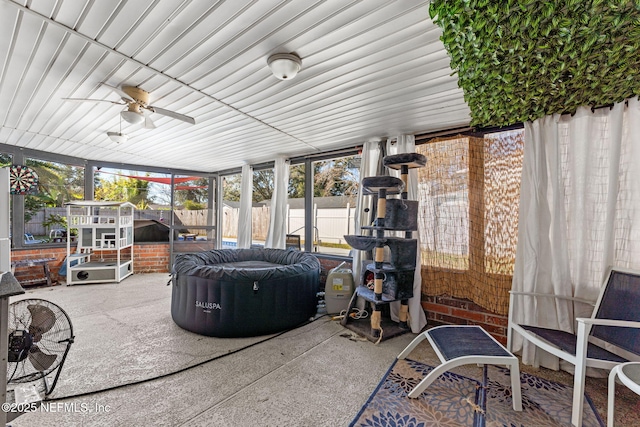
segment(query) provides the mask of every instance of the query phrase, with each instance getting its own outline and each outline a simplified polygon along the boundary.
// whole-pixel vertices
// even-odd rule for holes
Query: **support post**
[[[376,229],[377,236],[380,240],[376,243],[375,254],[374,258],[376,271],[374,278],[374,293],[375,297],[374,310],[371,317],[371,334],[375,337],[379,337],[381,333],[381,309],[384,275],[382,271],[384,258],[384,246],[381,239],[384,239],[384,226],[386,211],[386,201],[387,189],[379,189],[378,193],[377,212],[376,226],[380,228]]]
[[[399,327],[402,329],[406,330],[410,329],[408,322],[408,299],[401,300],[400,312],[398,313]],[[407,164],[403,164],[401,167],[401,179],[403,182],[404,186],[403,190],[400,197],[404,200],[408,200],[408,173],[409,169]],[[405,231],[405,239],[412,239],[412,231]]]

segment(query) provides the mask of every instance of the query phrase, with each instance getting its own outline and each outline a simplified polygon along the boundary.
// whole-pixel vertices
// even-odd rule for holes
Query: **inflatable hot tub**
[[[176,257],[173,268],[171,314],[175,323],[184,329],[203,335],[219,337],[241,337],[262,335],[282,331],[301,324],[316,314],[320,266],[318,259],[309,253],[274,249],[223,249],[190,254],[181,254]]]

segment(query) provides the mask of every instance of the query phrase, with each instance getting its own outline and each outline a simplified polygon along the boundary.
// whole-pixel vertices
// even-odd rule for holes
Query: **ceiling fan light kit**
[[[124,143],[128,140],[128,136],[127,135],[120,132],[107,132],[108,137],[114,142],[119,143]]]
[[[295,77],[301,68],[302,64],[301,58],[292,53],[277,53],[270,56],[267,61],[268,65],[275,77],[281,80],[289,80]]]
[[[143,122],[144,122],[145,118],[143,114],[142,113],[128,110],[125,110],[120,113],[122,118],[129,123],[134,124],[139,124]]]
[[[122,133],[122,120],[123,116],[121,114],[120,121],[120,127],[119,132],[107,132],[108,137],[114,142],[118,143],[123,143],[127,141],[128,140],[128,136],[127,135]]]

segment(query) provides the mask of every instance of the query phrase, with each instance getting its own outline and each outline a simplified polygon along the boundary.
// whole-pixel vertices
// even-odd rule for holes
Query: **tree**
[[[148,191],[149,181],[139,180],[130,178],[114,176],[114,179],[101,179],[95,189],[95,200],[120,201],[127,201],[136,204],[147,205],[151,202]]]
[[[290,168],[290,176],[289,181],[288,192],[289,198],[304,198],[305,178],[305,164],[299,164],[297,165],[292,165]]]
[[[45,207],[61,207],[67,202],[73,200],[80,200],[84,198],[84,168],[52,162],[43,161],[35,159],[26,159],[25,164],[33,169],[38,175],[39,180],[37,193],[32,195],[25,196],[24,204],[25,208],[24,220],[27,222],[32,219],[34,215]]]
[[[253,202],[260,202],[266,200],[271,200],[273,194],[274,184],[274,169],[267,169],[265,170],[254,171],[253,182],[253,194],[252,198]]]
[[[252,201],[257,203],[266,200],[270,200],[272,196],[274,183],[273,184],[274,174],[272,169],[253,171],[253,186]],[[230,201],[240,201],[242,174],[236,174],[238,175],[224,176],[223,195],[223,200]]]
[[[351,195],[355,195],[357,193],[359,178],[359,170],[349,167],[349,163],[353,157],[345,157],[343,158],[335,159],[324,161],[314,163],[314,197],[321,197]]]
[[[39,180],[38,189],[38,193],[35,197],[39,198],[44,206],[53,207],[61,207],[67,202],[73,200],[82,200],[84,197],[84,168],[57,163],[44,161],[33,159],[26,159],[26,165],[34,169],[38,175]]]
[[[359,180],[359,171],[349,166],[353,156],[343,158],[313,162],[314,182],[314,197],[353,195],[357,192]],[[252,197],[253,203],[271,199],[274,186],[274,173],[272,169],[254,171],[253,180],[253,193]],[[303,198],[304,194],[306,173],[304,164],[290,166],[288,193],[290,198]],[[241,174],[224,177],[223,194],[223,199],[230,201],[239,201],[241,189]]]
[[[181,190],[176,190],[174,193],[174,203],[177,205],[185,205],[186,202],[192,202],[191,206],[201,205],[205,206],[202,209],[206,208],[208,197],[209,178],[204,177],[197,180],[188,182],[180,185],[188,186],[193,188]]]
[[[228,201],[239,201],[240,199],[241,178],[241,174],[236,174],[222,177],[223,181],[223,200]]]

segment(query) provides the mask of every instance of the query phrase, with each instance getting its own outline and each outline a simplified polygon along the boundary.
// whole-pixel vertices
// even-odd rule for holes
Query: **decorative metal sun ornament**
[[[10,194],[19,195],[32,194],[37,192],[39,179],[37,173],[30,167],[19,165],[14,165],[10,167]]]

